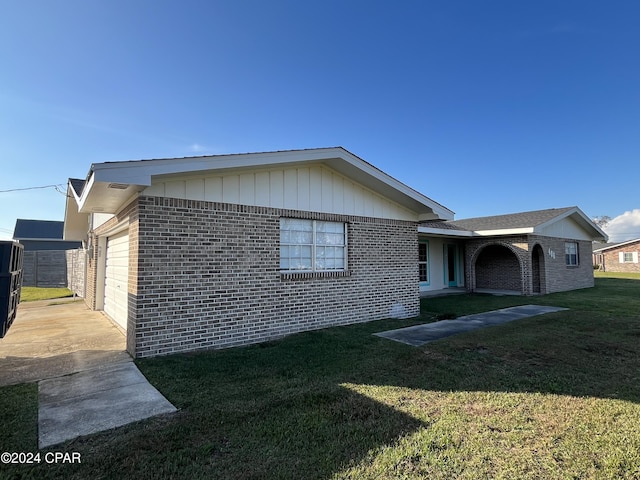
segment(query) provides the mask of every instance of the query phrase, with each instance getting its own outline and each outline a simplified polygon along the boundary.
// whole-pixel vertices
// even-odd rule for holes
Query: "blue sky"
[[[577,205],[588,215],[617,217],[619,241],[640,236],[640,202],[637,191],[640,168],[640,2],[471,0],[413,1],[268,1],[28,0],[2,3],[0,22],[0,191],[65,183],[68,177],[85,177],[92,162],[334,146],[338,144],[456,212],[459,218]],[[0,193],[0,236],[11,237],[16,218],[63,220],[65,196],[49,188]]]

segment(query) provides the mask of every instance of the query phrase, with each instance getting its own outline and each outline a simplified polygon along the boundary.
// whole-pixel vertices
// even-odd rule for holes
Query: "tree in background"
[[[594,217],[592,220],[599,228],[604,229],[608,224],[611,220],[611,217],[607,216],[597,216],[599,217]]]

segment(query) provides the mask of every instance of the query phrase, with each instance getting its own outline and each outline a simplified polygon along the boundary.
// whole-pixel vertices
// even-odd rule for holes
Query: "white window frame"
[[[565,260],[566,266],[575,267],[579,266],[579,248],[577,242],[565,242]],[[575,262],[571,261],[575,258]]]
[[[312,272],[345,272],[348,268],[348,260],[347,256],[348,248],[348,236],[347,231],[348,227],[346,222],[340,222],[320,220],[313,220],[283,217],[280,220],[280,272],[285,273]],[[283,252],[283,247],[299,247],[304,246],[311,247],[311,263],[310,268],[282,268]],[[283,243],[282,234],[288,221],[304,222],[308,222],[311,226],[312,239],[311,243]],[[341,225],[343,232],[343,242],[341,245],[327,244],[318,244],[317,235],[317,231],[318,223],[323,223]],[[343,251],[342,259],[343,261],[341,266],[334,268],[317,268],[317,254],[319,247],[328,247],[341,248]],[[296,257],[287,256],[289,260]]]
[[[418,261],[419,267],[419,276],[420,274],[420,268],[423,264],[424,266],[426,277],[425,281],[419,278],[420,285],[430,286],[430,270],[429,272],[430,267],[429,254],[430,254],[429,249],[429,240],[419,240],[419,249],[424,244],[425,252],[425,260],[420,260],[420,256]]]
[[[638,252],[620,252],[619,255],[619,263],[638,263]]]

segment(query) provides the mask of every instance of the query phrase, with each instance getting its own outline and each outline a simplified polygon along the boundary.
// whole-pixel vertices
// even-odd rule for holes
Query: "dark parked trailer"
[[[22,283],[22,275],[23,255],[24,247],[20,243],[12,241],[0,241],[0,338],[3,338],[14,320],[17,312],[17,308],[19,303]]]

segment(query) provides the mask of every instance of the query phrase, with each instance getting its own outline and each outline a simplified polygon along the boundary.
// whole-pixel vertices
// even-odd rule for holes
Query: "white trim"
[[[572,208],[550,220],[536,226],[535,229],[537,231],[541,230],[563,219],[577,215],[579,219],[573,218],[574,222],[578,223],[582,228],[586,230],[590,228],[596,231],[602,239],[607,240],[609,236],[599,227],[578,207],[572,207]]]
[[[117,223],[115,226],[104,232],[99,235],[101,237],[110,237],[116,235],[124,230],[129,228],[130,222],[130,218],[126,216],[126,218]]]
[[[504,235],[525,234],[534,233],[535,231],[534,227],[525,227],[523,228],[501,229],[487,230],[483,230],[475,231],[474,233],[480,236],[493,236]]]
[[[601,248],[593,250],[593,253],[600,252],[607,250],[614,249],[626,246],[627,245],[636,242],[640,243],[640,238],[636,238],[636,239],[631,240],[620,243],[616,243],[616,244]]]
[[[475,232],[463,230],[444,229],[440,229],[429,227],[418,226],[417,230],[419,234],[426,234],[438,236],[453,237],[471,237],[475,236]]]
[[[629,252],[622,251],[620,252],[619,253],[619,263],[638,263],[638,253],[637,251]],[[629,260],[625,260],[625,255],[631,255],[631,259]]]
[[[113,201],[103,212],[112,214],[116,200],[121,207],[121,196],[106,189],[106,185],[116,183],[129,185],[132,191],[139,191],[152,184],[152,176],[172,175],[190,172],[201,173],[208,171],[217,171],[251,169],[258,167],[304,164],[321,162],[377,193],[413,211],[422,219],[434,219],[453,220],[454,212],[380,170],[341,147],[331,148],[223,155],[98,163],[91,166],[89,176],[79,202],[79,211],[89,207],[88,198],[107,194]]]
[[[282,247],[311,246],[311,251],[310,257],[311,263],[311,268],[307,269],[302,268],[300,269],[293,268],[285,269],[280,268],[279,272],[284,274],[299,273],[305,273],[346,272],[348,269],[348,224],[345,222],[307,219],[288,217],[281,217],[280,222],[279,229],[281,236],[283,231],[283,221],[290,220],[304,222],[311,222],[311,229],[312,236],[310,244],[288,243],[283,244],[281,240],[279,244],[280,258],[280,262],[282,262]],[[332,223],[338,225],[342,225],[343,231],[342,235],[343,241],[343,245],[332,245],[318,244],[317,239],[317,222],[328,223]],[[342,266],[339,268],[316,269],[317,251],[318,247],[328,247],[341,248],[343,253],[342,262]],[[288,260],[293,259],[289,254]],[[289,229],[284,231],[290,231]]]

